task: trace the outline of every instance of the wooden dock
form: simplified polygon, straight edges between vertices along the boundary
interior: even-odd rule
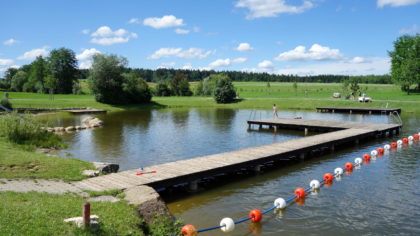
[[[334,112],[341,113],[359,113],[378,114],[391,114],[394,112],[401,113],[401,109],[399,108],[365,108],[347,107],[317,107],[317,112],[329,112],[336,113]]]
[[[175,185],[188,183],[192,186],[197,186],[198,181],[204,178],[215,176],[221,174],[236,172],[243,169],[258,170],[262,165],[275,162],[293,159],[300,160],[307,158],[310,153],[314,151],[327,149],[332,151],[338,146],[358,143],[363,140],[386,136],[399,133],[401,125],[395,124],[389,124],[311,120],[295,119],[268,119],[256,121],[247,121],[251,128],[256,124],[259,128],[270,127],[286,128],[302,130],[303,129],[310,129],[322,131],[333,131],[330,132],[272,144],[248,148],[240,150],[166,163],[147,167],[143,170],[144,174],[140,175],[136,175],[138,169],[119,172],[103,176],[96,177],[74,183],[78,188],[87,190],[100,191],[115,189],[126,189],[137,186],[146,185],[156,188],[166,187]]]

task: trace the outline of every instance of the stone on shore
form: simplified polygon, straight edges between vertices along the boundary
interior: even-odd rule
[[[119,165],[114,163],[109,163],[97,162],[93,162],[94,165],[97,170],[103,173],[114,173],[118,172],[119,168]]]

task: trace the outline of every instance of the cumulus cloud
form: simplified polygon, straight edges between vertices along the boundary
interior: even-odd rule
[[[19,60],[33,60],[38,56],[42,56],[44,57],[48,55],[49,51],[47,50],[48,48],[49,47],[45,46],[42,48],[34,49],[26,52],[17,58]]]
[[[193,68],[191,63],[185,63],[182,68],[183,69],[188,70],[192,70]]]
[[[240,43],[235,49],[238,51],[244,52],[242,51],[250,51],[254,49],[254,48],[251,47],[249,43]]]
[[[261,61],[259,64],[258,62],[258,66],[257,64],[258,68],[266,69],[270,69],[274,68],[274,66],[272,62],[268,60],[263,60],[265,61]]]
[[[139,19],[137,18],[132,18],[127,22],[130,24],[140,24],[141,23]]]
[[[8,66],[12,64],[13,64],[14,61],[10,59],[0,59],[0,66]]]
[[[160,49],[156,51],[151,55],[147,58],[150,59],[154,59],[154,60],[162,58],[175,57],[187,59],[191,59],[196,58],[201,59],[205,58],[213,53],[212,51],[205,51],[204,49],[198,48],[191,48],[183,50],[182,48],[160,48]]]
[[[315,7],[312,2],[307,0],[302,2],[304,3],[299,6],[287,5],[285,0],[239,0],[235,5],[236,7],[241,8],[247,8],[248,10],[247,19],[251,19],[263,17],[275,17],[280,14],[287,13],[296,14],[301,13],[308,9]]]
[[[275,58],[275,60],[280,61],[295,61],[324,60],[338,60],[343,58],[344,57],[340,52],[338,49],[331,49],[328,47],[322,46],[318,44],[313,44],[309,50],[308,50],[303,46],[297,46],[295,49],[281,53]]]
[[[248,60],[246,59],[248,58],[237,58],[233,59],[228,58],[224,59],[219,59],[212,62],[208,65],[208,68],[213,69],[221,67],[227,67],[233,64],[234,63],[242,63]]]
[[[128,31],[124,29],[120,29],[113,31],[110,27],[106,26],[101,26],[94,32],[90,35],[93,37],[90,41],[92,43],[103,45],[110,45],[128,42],[130,39],[138,37],[136,33],[133,33]]]
[[[366,61],[366,59],[362,57],[355,57],[350,60],[348,61],[351,63],[365,63]]]
[[[149,26],[154,28],[157,29],[173,27],[177,27],[182,26],[184,25],[183,20],[184,19],[179,19],[172,15],[166,15],[160,18],[156,17],[154,17],[144,19],[143,23],[145,26]]]
[[[6,40],[2,43],[5,45],[10,46],[15,44],[19,42],[18,40],[12,38],[7,40]]]
[[[377,6],[381,8],[387,5],[388,5],[392,7],[396,7],[412,5],[419,3],[420,3],[420,0],[377,0]]]
[[[92,64],[92,60],[93,56],[97,54],[101,54],[102,53],[98,50],[94,48],[90,48],[92,49],[86,49],[81,53],[76,55],[76,58],[79,62],[79,68],[82,69],[88,69],[90,68]]]
[[[189,30],[177,28],[176,30],[175,28],[175,33],[180,34],[188,34],[190,31]]]
[[[415,34],[420,33],[420,27],[418,27],[415,23],[412,27],[408,28],[404,28],[399,31],[400,34]]]
[[[232,60],[234,63],[243,63],[247,61],[249,59],[242,57],[238,58],[236,58]]]

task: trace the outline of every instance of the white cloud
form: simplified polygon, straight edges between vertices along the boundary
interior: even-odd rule
[[[8,66],[12,64],[13,64],[14,61],[10,59],[0,59],[0,66]]]
[[[338,60],[343,58],[344,56],[342,55],[338,49],[331,49],[328,47],[322,46],[318,44],[313,44],[309,50],[308,49],[308,52],[304,46],[299,46],[292,50],[281,53],[275,58],[275,60],[280,61],[299,61],[320,60]]]
[[[181,68],[187,70],[192,70],[193,68],[191,63],[185,63],[183,67]]]
[[[171,15],[166,15],[160,18],[156,17],[154,17],[144,19],[143,23],[145,26],[149,26],[154,28],[157,29],[173,27],[177,27],[182,26],[184,25],[183,20],[184,19],[177,19],[175,16]]]
[[[3,42],[4,45],[6,45],[10,46],[19,42],[18,40],[12,38],[10,39],[9,39]]]
[[[176,30],[175,28],[175,33],[180,34],[188,34],[190,31],[189,30],[177,28]]]
[[[92,63],[92,57],[97,54],[101,54],[102,53],[98,50],[94,48],[90,48],[92,49],[86,49],[81,53],[76,55],[76,59],[79,60],[79,68],[83,69],[87,69],[91,67]]]
[[[172,68],[177,64],[174,62],[163,62],[165,63],[161,63],[160,67],[159,65],[158,68]]]
[[[124,29],[120,29],[113,31],[110,27],[106,26],[101,26],[94,32],[90,35],[93,37],[90,41],[92,43],[103,45],[109,45],[128,42],[130,39],[139,37],[136,33],[134,33],[130,32]]]
[[[412,5],[419,3],[420,3],[420,0],[377,0],[377,6],[381,8],[387,5],[388,5],[392,7],[396,7]]]
[[[366,61],[366,59],[362,57],[356,57],[352,58],[349,62],[352,63],[365,63]]]
[[[140,24],[141,23],[139,19],[137,18],[132,18],[127,22],[130,24]]]
[[[249,51],[255,49],[251,47],[249,43],[241,43],[237,46],[239,47],[234,48],[238,51],[242,51],[241,52],[245,51]]]
[[[90,29],[84,29],[80,32],[83,34],[87,34],[86,35],[90,33]]]
[[[147,58],[150,59],[156,59],[172,57],[176,57],[180,58],[191,59],[196,58],[201,59],[205,58],[213,53],[212,51],[205,51],[204,49],[198,48],[191,48],[184,50],[181,48],[160,48],[159,50],[155,51],[152,55]]]
[[[410,28],[404,28],[399,31],[400,34],[415,34],[420,33],[420,27],[419,27],[415,24]]]
[[[275,17],[283,13],[290,13],[294,14],[301,13],[310,8],[314,7],[311,1],[305,0],[302,5],[298,6],[287,5],[285,0],[239,0],[235,5],[236,7],[247,8],[249,11],[246,18],[250,19],[264,17]]]
[[[247,61],[249,59],[242,57],[238,58],[236,58],[232,60],[232,62],[237,63],[243,63]]]
[[[27,52],[26,52],[17,58],[19,60],[33,60],[38,56],[42,56],[44,57],[48,55],[49,51],[46,49],[49,47],[45,46],[42,48],[34,49]]]
[[[266,69],[270,69],[274,68],[274,66],[272,62],[268,60],[263,60],[265,61],[260,61],[262,62],[258,63],[258,68]]]

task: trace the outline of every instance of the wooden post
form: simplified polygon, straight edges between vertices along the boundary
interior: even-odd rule
[[[84,203],[83,206],[83,222],[85,227],[88,228],[90,227],[90,203]]]
[[[277,125],[274,125],[274,132],[277,132]]]
[[[352,114],[352,110],[348,111],[351,113],[349,114]]]

